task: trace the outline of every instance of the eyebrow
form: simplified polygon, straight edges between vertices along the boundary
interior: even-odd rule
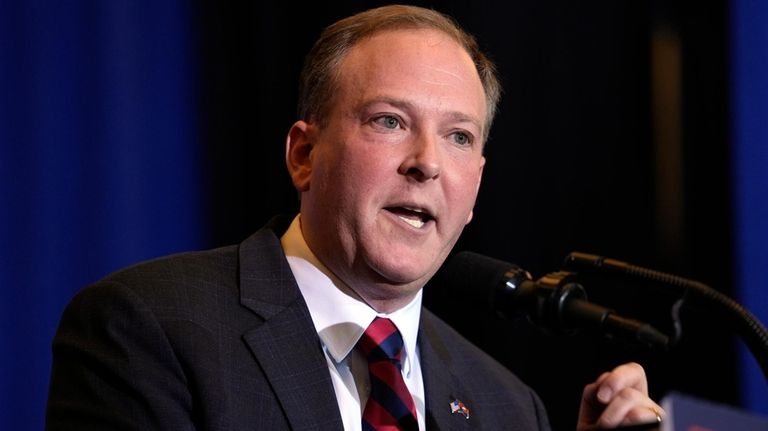
[[[358,107],[362,110],[376,103],[383,103],[391,105],[399,109],[410,111],[416,110],[417,106],[407,100],[385,96],[380,96],[369,100],[363,103]],[[445,114],[455,122],[460,122],[474,124],[479,130],[482,136],[484,132],[483,123],[477,118],[459,111],[450,111]]]

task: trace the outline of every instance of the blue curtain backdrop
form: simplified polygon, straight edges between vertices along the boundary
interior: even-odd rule
[[[51,358],[50,343],[65,304],[78,289],[122,266],[158,255],[202,246],[201,153],[197,130],[195,35],[187,1],[0,1],[0,242],[0,428],[12,430],[42,430]]]
[[[734,189],[735,251],[734,255],[738,301],[746,306],[764,323],[768,324],[768,25],[768,2],[753,0],[738,0],[733,2],[731,13],[731,96]],[[740,354],[742,392],[745,404],[750,410],[768,415],[768,388],[757,364],[743,345]]]
[[[203,247],[205,227],[204,165],[199,132],[197,33],[195,12],[186,1],[24,1],[0,0],[0,279],[0,423],[5,430],[42,429],[50,365],[50,343],[63,308],[76,290],[120,267],[144,259],[176,251]],[[768,25],[768,3],[754,0],[733,0],[731,7],[733,185],[738,299],[763,320],[768,323],[768,135]],[[765,382],[751,357],[743,351],[744,405],[753,411],[768,413],[768,398]]]

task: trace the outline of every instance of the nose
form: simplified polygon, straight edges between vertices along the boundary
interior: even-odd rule
[[[422,134],[415,138],[409,147],[409,151],[400,166],[398,171],[402,175],[408,176],[420,182],[423,182],[439,178],[441,167],[439,154],[438,143],[436,139]]]

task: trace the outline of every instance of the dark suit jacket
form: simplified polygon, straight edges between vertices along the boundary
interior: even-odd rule
[[[237,246],[172,256],[140,264],[112,275],[79,293],[66,309],[53,344],[54,356],[47,415],[47,429],[78,430],[104,429],[115,430],[342,430],[341,420],[325,358],[307,308],[282,251],[277,233],[267,226]],[[419,335],[419,346],[424,379],[428,429],[448,430],[481,429],[539,430],[549,428],[545,411],[535,393],[503,367],[475,347],[427,310],[423,310]],[[471,411],[469,419],[451,413],[450,402],[459,398]]]

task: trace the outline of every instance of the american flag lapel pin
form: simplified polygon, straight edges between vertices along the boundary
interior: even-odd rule
[[[451,411],[452,414],[458,413],[465,417],[465,419],[469,419],[469,409],[464,403],[457,399],[450,403]]]

